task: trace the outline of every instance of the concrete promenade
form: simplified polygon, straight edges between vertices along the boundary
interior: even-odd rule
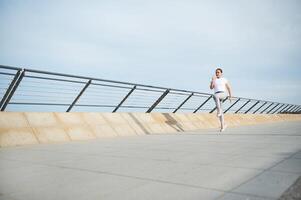
[[[7,200],[92,200],[145,200],[208,200],[249,200],[278,199],[298,178],[301,174],[301,126],[300,122],[281,122],[228,128],[225,132],[219,133],[216,129],[204,130],[196,132],[186,132],[174,134],[158,134],[97,139],[56,144],[42,144],[0,148],[0,200]]]

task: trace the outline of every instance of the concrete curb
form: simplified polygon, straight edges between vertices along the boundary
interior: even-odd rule
[[[202,129],[218,128],[218,121],[215,114],[171,113],[86,113],[75,112],[71,113],[47,112],[0,112],[0,147],[16,146],[21,145],[45,143],[52,143],[110,137],[129,136],[133,136],[150,134],[183,133],[186,131],[196,131]],[[301,120],[301,115],[295,114],[225,114],[225,119],[229,127],[286,121],[297,121]]]

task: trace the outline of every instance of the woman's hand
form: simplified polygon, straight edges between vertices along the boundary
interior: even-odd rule
[[[217,76],[213,76],[210,84],[210,88],[211,90],[215,87],[214,84],[216,77]]]

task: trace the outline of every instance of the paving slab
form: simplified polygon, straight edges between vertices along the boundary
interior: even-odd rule
[[[288,189],[283,193],[279,200],[296,200],[301,199],[301,177],[299,177],[295,183]]]
[[[242,127],[228,128],[225,132],[221,133],[214,129],[173,134],[144,135],[132,137],[105,138],[101,139],[54,144],[44,144],[15,147],[0,148],[0,199],[15,200],[55,199],[60,200],[72,199],[77,200],[86,199],[90,200],[99,199],[109,200],[130,199],[151,199],[162,200],[173,199],[244,200],[278,199],[301,175],[301,132],[301,124],[297,122],[280,122],[271,124],[251,125]]]
[[[290,174],[286,173],[270,171],[265,171],[265,172],[244,184],[241,185],[241,186],[234,190],[234,192],[245,194],[256,195],[264,197],[276,198],[280,197],[282,193],[286,191],[289,186],[295,182],[298,177],[294,174]]]

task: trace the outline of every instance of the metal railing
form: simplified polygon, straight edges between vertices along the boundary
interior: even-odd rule
[[[1,101],[0,105],[1,111],[45,111],[68,112],[72,111],[83,112],[91,111],[98,112],[172,112],[190,112],[194,113],[199,112],[214,112],[216,109],[212,94],[169,88],[159,87],[147,85],[108,80],[96,78],[29,69],[20,68],[0,65],[0,93]],[[238,97],[234,97],[232,102],[225,100],[223,103],[224,113],[264,113],[268,114],[285,113],[300,113],[301,106],[297,105],[282,103],[253,99]]]

